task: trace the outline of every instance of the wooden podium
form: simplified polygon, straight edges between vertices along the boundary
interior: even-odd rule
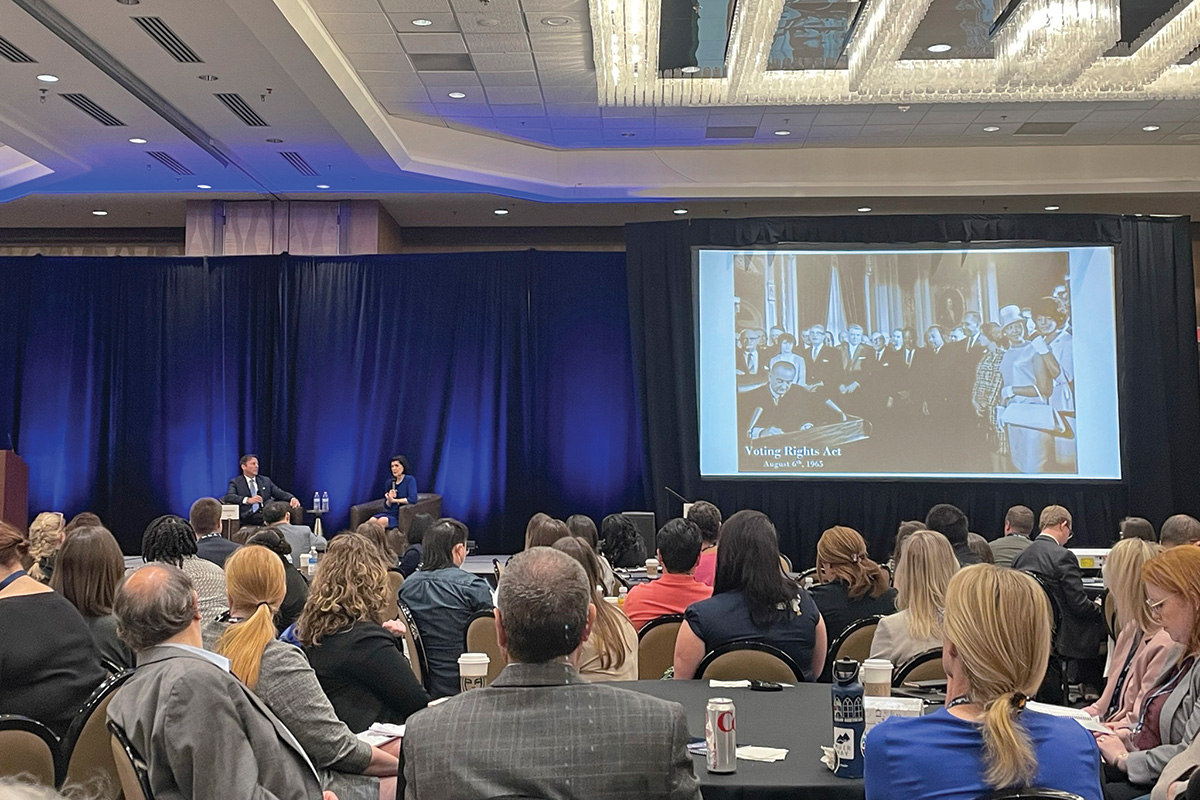
[[[29,523],[28,510],[28,468],[24,461],[12,450],[0,450],[0,520],[12,525],[23,532],[27,529]]]

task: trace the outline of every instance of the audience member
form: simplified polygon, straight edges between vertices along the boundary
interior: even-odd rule
[[[970,549],[968,539],[969,526],[966,514],[958,508],[950,504],[937,504],[931,508],[927,515],[925,523],[926,529],[935,531],[944,535],[950,542],[962,567],[977,563],[981,563],[979,557]]]
[[[105,678],[90,631],[80,613],[58,593],[27,575],[21,566],[21,560],[28,552],[29,544],[19,530],[0,521],[0,714],[19,714],[38,720],[60,736],[65,733],[75,714],[92,692]]]
[[[400,563],[400,571],[406,579],[418,569],[422,557],[424,533],[434,525],[434,520],[431,515],[424,513],[417,513],[411,521],[407,534],[407,547],[402,556]]]
[[[1160,531],[1160,541],[1163,546],[1169,548],[1184,545],[1200,545],[1200,520],[1185,514],[1178,514],[1170,517],[1162,524]]]
[[[59,552],[50,586],[70,602],[81,614],[90,629],[99,657],[120,668],[131,669],[135,666],[133,652],[117,637],[115,620],[112,609],[116,589],[125,573],[124,559],[120,548],[112,534],[102,526],[76,529],[63,543]]]
[[[403,634],[403,625],[394,619],[385,621],[384,614],[390,602],[385,568],[376,545],[357,533],[344,533],[333,538],[311,584],[305,607],[297,623],[297,635],[337,715],[357,734],[376,722],[403,723],[409,714],[427,705],[429,697],[415,677],[397,636]]]
[[[222,501],[226,504],[238,504],[241,524],[263,525],[262,508],[269,502],[276,500],[288,502],[294,507],[300,507],[300,501],[290,493],[277,486],[270,478],[259,474],[259,461],[255,454],[245,454],[239,458],[240,474],[230,480],[226,495]]]
[[[373,520],[368,520],[357,527],[354,532],[369,540],[375,545],[386,568],[390,571],[399,571],[398,554],[393,552],[384,527]]]
[[[1106,635],[1102,612],[1098,604],[1088,598],[1084,590],[1078,559],[1064,546],[1072,535],[1072,517],[1063,506],[1051,505],[1042,510],[1039,520],[1040,533],[1028,548],[1014,558],[1012,568],[1040,577],[1061,615],[1061,629],[1055,632],[1055,652],[1067,658],[1095,658]],[[1061,702],[1061,678],[1056,660],[1051,665],[1041,696],[1052,702]]]
[[[1002,537],[989,544],[996,564],[1000,566],[1011,567],[1014,559],[1032,544],[1031,535],[1034,523],[1034,512],[1023,504],[1010,507],[1005,517]]]
[[[223,568],[226,558],[238,549],[239,545],[223,537],[221,529],[221,503],[214,498],[199,498],[192,504],[189,514],[189,521],[197,540],[197,556]]]
[[[527,524],[525,532],[525,549],[529,548],[532,534],[535,528],[541,524],[544,520],[550,519],[549,515],[542,512],[536,512],[532,516]]]
[[[644,565],[646,558],[645,545],[632,521],[625,514],[610,514],[603,519],[601,525],[602,551],[614,568],[635,568]]]
[[[982,535],[972,532],[968,532],[968,546],[978,559],[980,563],[995,564],[995,558],[990,548],[988,541]]]
[[[896,591],[891,587],[887,572],[869,557],[864,539],[857,531],[845,526],[836,526],[824,531],[817,544],[816,573],[817,583],[810,589],[812,598],[820,612],[830,639],[835,639],[858,620],[877,615],[887,615],[895,612]]]
[[[577,514],[569,516],[565,522],[572,535],[587,542],[592,549],[596,553],[600,563],[602,582],[606,596],[615,596],[617,592],[617,580],[609,562],[599,551],[599,537],[595,523],[589,516]]]
[[[213,562],[197,557],[197,541],[189,523],[180,517],[173,515],[164,515],[153,520],[146,528],[142,544],[142,557],[145,563],[160,562],[170,564],[180,568],[187,574],[197,592],[200,612],[205,619],[212,619],[226,610],[226,585],[224,571]]]
[[[600,584],[598,557],[586,543],[574,537],[567,537],[556,542],[554,548],[563,552],[580,562],[593,589],[592,603],[597,607],[594,622],[580,649],[577,665],[579,673],[587,681],[626,681],[638,679],[638,639],[636,630],[626,616],[615,605],[605,601],[601,591],[597,588]]]
[[[570,530],[564,522],[544,514],[540,514],[533,518],[527,528],[526,549],[539,546],[551,546],[559,540],[571,536]]]
[[[28,530],[30,546],[27,559],[31,562],[26,565],[29,577],[48,585],[52,577],[56,555],[64,536],[64,518],[60,512],[42,512],[37,515]]]
[[[276,624],[280,631],[285,630],[296,621],[302,611],[308,595],[308,583],[292,563],[291,558],[290,545],[279,530],[272,528],[259,529],[246,543],[264,547],[277,555],[284,564],[285,586],[285,595],[276,613]]]
[[[926,529],[923,522],[914,520],[901,522],[898,528],[894,546],[891,557],[889,558],[888,567],[889,571],[894,575],[902,553],[903,547],[909,536],[917,531]]]
[[[61,794],[53,788],[32,782],[32,778],[27,775],[21,775],[14,777],[0,777],[0,800],[91,800],[75,791],[73,787],[63,787],[71,793],[67,795]]]
[[[461,569],[466,557],[467,527],[459,521],[451,518],[441,518],[425,535],[422,567],[403,582],[399,591],[399,599],[409,607],[424,645],[428,672],[426,683],[433,697],[443,697],[457,694],[459,690],[458,658],[465,650],[465,634],[471,618],[478,611],[490,611],[493,606],[490,587],[485,579]]]
[[[584,570],[573,559],[551,548],[535,548],[514,556],[499,582],[496,614],[498,641],[509,662],[490,687],[467,692],[409,718],[404,745],[407,800],[483,800],[503,796],[571,797],[592,800],[700,800],[700,791],[686,747],[689,735],[684,709],[677,704],[623,689],[584,682],[576,671],[583,642],[596,615],[595,593]]]
[[[1146,518],[1129,516],[1122,519],[1118,526],[1120,539],[1138,538],[1152,543],[1157,542],[1158,538],[1153,525]]]
[[[1179,662],[1161,674],[1145,695],[1134,728],[1115,729],[1117,733],[1099,736],[1099,744],[1110,778],[1105,794],[1113,800],[1143,796],[1162,777],[1168,782],[1177,777],[1174,767],[1170,774],[1164,774],[1166,766],[1176,756],[1186,751],[1200,729],[1200,671],[1197,665],[1200,643],[1200,548],[1175,547],[1157,555],[1144,565],[1142,575],[1152,619],[1158,622],[1180,648]],[[1126,778],[1128,783],[1116,783],[1112,778]]]
[[[410,468],[408,460],[402,455],[394,455],[389,462],[390,476],[386,483],[383,499],[384,505],[383,511],[374,518],[385,529],[397,528],[399,523],[399,510],[402,505],[415,505],[418,501],[418,492],[416,480],[409,472]]]
[[[866,800],[937,797],[943,800],[974,800],[998,789],[1038,787],[1070,792],[1087,800],[1101,800],[1098,751],[1091,734],[1073,720],[1028,710],[1025,703],[1042,681],[1051,648],[1052,615],[1046,595],[1029,576],[994,565],[974,565],[961,570],[951,580],[946,593],[944,663],[947,676],[947,705],[933,714],[912,718],[891,717],[873,728],[864,745]]]
[[[701,533],[701,557],[694,574],[696,580],[711,587],[714,583],[719,535],[722,522],[721,512],[714,504],[701,500],[692,504],[685,517],[696,524]]]
[[[323,535],[315,534],[309,526],[292,523],[292,508],[285,503],[277,501],[267,504],[263,511],[264,523],[280,533],[290,546],[290,562],[298,569],[303,567],[302,560],[312,549],[323,553],[327,548],[327,540]]]
[[[712,588],[695,580],[693,573],[698,563],[701,550],[701,536],[698,526],[689,520],[676,518],[669,521],[658,531],[656,556],[663,570],[658,579],[634,585],[629,591],[623,609],[637,631],[653,619],[666,614],[681,614],[692,603],[712,597]]]
[[[731,641],[756,640],[776,647],[789,655],[809,682],[823,671],[828,641],[826,626],[810,594],[780,570],[777,532],[769,518],[760,512],[745,510],[733,514],[722,526],[713,597],[688,606],[677,638],[674,659],[674,678],[692,679],[704,654]]]
[[[121,637],[138,655],[138,668],[109,702],[107,717],[123,729],[135,749],[146,761],[154,797],[205,800],[209,798],[314,798],[322,796],[318,777],[294,736],[258,697],[229,673],[229,659],[203,650],[201,615],[190,579],[182,570],[166,564],[151,564],[130,575],[117,592],[114,608]]]
[[[945,594],[950,580],[959,568],[953,549],[945,537],[935,532],[921,530],[906,537],[900,561],[896,569],[894,583],[897,592],[896,603],[897,613],[882,618],[876,628],[871,646],[870,657],[889,660],[898,667],[923,652],[941,647],[943,638],[941,621],[945,606]]]
[[[226,561],[229,614],[227,620],[202,623],[204,646],[230,660],[230,671],[260,698],[296,738],[321,778],[324,788],[335,791],[340,800],[391,800],[396,794],[397,755],[373,747],[357,738],[335,713],[302,651],[276,639],[273,619],[285,594],[285,560],[266,548],[249,543]]]
[[[72,534],[74,531],[84,527],[104,527],[103,523],[100,517],[92,512],[85,511],[77,514],[68,521],[66,523],[63,529],[64,538]]]
[[[1110,660],[1111,664],[1105,689],[1100,697],[1084,710],[1091,715],[1115,726],[1131,727],[1137,723],[1137,715],[1146,694],[1174,657],[1170,635],[1153,619],[1149,609],[1142,574],[1144,565],[1163,550],[1160,545],[1135,537],[1119,541],[1110,552],[1103,569],[1108,591],[1115,602],[1116,616],[1121,626]]]

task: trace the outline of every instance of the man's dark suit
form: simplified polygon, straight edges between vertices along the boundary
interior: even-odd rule
[[[772,395],[769,384],[739,395],[738,402],[739,436],[746,436],[751,426],[764,429],[774,427],[785,433],[797,431],[806,423],[818,424],[821,415],[818,407],[823,403],[816,396],[797,385],[792,385],[778,400]],[[762,407],[762,413],[755,420],[755,411]]]
[[[801,352],[806,362],[806,381],[810,386],[822,381],[823,386],[817,390],[815,394],[823,399],[832,398],[836,400],[839,396],[838,386],[842,381],[842,362],[841,351],[835,347],[823,345],[814,357],[812,347]]]
[[[262,506],[275,500],[289,502],[295,497],[290,493],[273,484],[269,477],[259,474],[254,479],[257,483],[258,493],[262,498],[263,502],[257,510],[246,500],[254,494],[250,491],[248,480],[245,475],[239,475],[230,480],[227,492],[222,503],[239,505],[241,523],[246,524],[262,524]]]
[[[503,796],[616,800],[700,800],[699,785],[686,747],[689,733],[684,709],[676,703],[604,684],[584,682],[572,666],[554,662],[543,664],[509,664],[490,686],[460,694],[440,705],[421,710],[408,718],[403,753],[406,800],[486,800]]]
[[[229,555],[238,549],[239,545],[219,535],[213,535],[205,536],[197,540],[197,556],[224,568],[225,562]]]
[[[1053,601],[1061,612],[1062,626],[1055,636],[1055,651],[1068,658],[1095,658],[1105,635],[1102,610],[1088,598],[1083,587],[1080,568],[1075,555],[1047,534],[1041,534],[1021,553],[1013,559],[1012,568],[1037,575],[1046,583]]]
[[[855,383],[859,384],[853,391],[846,394],[837,393],[833,395],[834,401],[845,411],[850,411],[860,416],[869,412],[868,394],[871,382],[870,373],[876,362],[876,353],[870,345],[864,342],[859,344],[852,357],[850,344],[846,343],[839,346],[841,362],[841,376],[837,383],[849,386]]]

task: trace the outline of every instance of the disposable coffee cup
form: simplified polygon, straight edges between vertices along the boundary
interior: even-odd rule
[[[656,558],[650,558],[645,560],[645,566],[648,577],[652,578],[658,576],[659,563]]]
[[[889,697],[890,693],[893,666],[891,662],[885,659],[868,659],[863,662],[860,673],[860,679],[864,688],[864,696]]]
[[[486,653],[463,653],[458,660],[460,676],[460,691],[465,692],[473,689],[484,688],[487,683],[487,676],[490,659]]]

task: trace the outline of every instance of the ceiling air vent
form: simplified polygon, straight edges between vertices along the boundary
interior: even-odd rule
[[[167,153],[162,151],[147,151],[147,154],[161,163],[177,175],[192,175],[195,173]]]
[[[268,123],[257,113],[249,105],[238,93],[215,93],[215,97],[221,101],[226,107],[248,126],[257,127],[267,127]]]
[[[1013,135],[1022,136],[1057,136],[1064,135],[1074,126],[1075,122],[1026,122],[1017,129]]]
[[[317,176],[318,172],[304,159],[302,155],[294,151],[283,151],[279,154],[301,174],[306,176],[313,177]]]
[[[0,56],[13,63],[37,63],[34,59],[8,40],[0,36]]]
[[[161,18],[140,16],[132,18],[142,29],[177,61],[181,63],[203,63],[203,59],[182,40]]]
[[[709,126],[706,130],[706,139],[745,139],[754,138],[758,129],[754,126]]]
[[[126,124],[101,107],[85,95],[78,93],[62,93],[61,97],[103,125],[113,127],[122,126]]]

